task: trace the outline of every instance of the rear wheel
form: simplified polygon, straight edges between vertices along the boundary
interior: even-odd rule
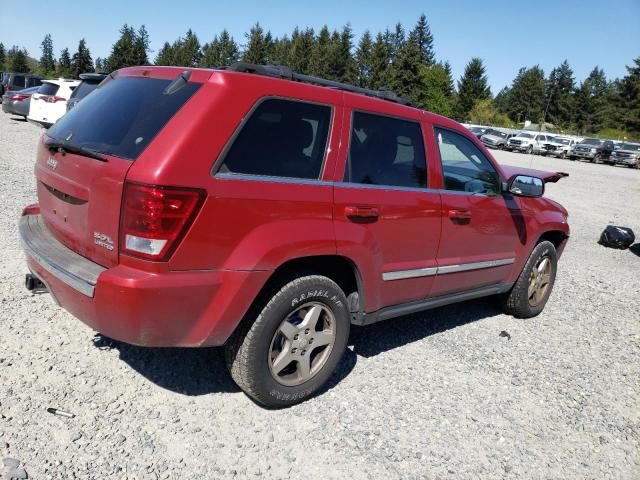
[[[336,283],[326,277],[313,275],[296,279],[286,284],[271,298],[253,323],[234,334],[226,347],[227,365],[234,380],[243,391],[259,403],[271,407],[286,407],[306,400],[325,384],[336,368],[346,348],[350,327],[350,318],[344,293]]]
[[[601,156],[600,158],[600,154],[596,154],[591,161],[591,163],[597,163],[595,164],[599,163]]]
[[[536,245],[512,289],[501,297],[501,302],[505,312],[517,318],[530,318],[539,314],[544,308],[553,288],[557,270],[557,254],[554,245],[548,241],[542,241]]]
[[[561,151],[560,156],[561,159],[565,159],[566,157],[566,153],[563,149],[563,151]]]
[[[528,154],[532,154],[533,152],[533,146],[531,145],[529,145],[526,150],[527,155]]]

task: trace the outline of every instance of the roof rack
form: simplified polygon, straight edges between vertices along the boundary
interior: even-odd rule
[[[284,79],[328,87],[360,94],[381,99],[408,106],[414,106],[412,102],[404,98],[399,96],[393,91],[384,89],[378,90],[363,88],[340,82],[297,73],[292,71],[289,67],[278,65],[261,65],[244,62],[234,62],[229,66],[224,68],[227,70],[246,73],[252,73],[260,75]]]

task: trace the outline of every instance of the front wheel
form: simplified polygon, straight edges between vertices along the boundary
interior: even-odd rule
[[[226,361],[233,379],[244,392],[258,402],[269,407],[286,407],[308,399],[326,383],[336,368],[346,348],[350,329],[350,319],[345,295],[338,285],[327,277],[313,275],[299,278],[286,284],[266,304],[253,323],[233,335],[226,347]]]
[[[505,313],[512,315],[517,318],[530,318],[539,314],[544,308],[553,288],[557,270],[557,254],[554,245],[548,241],[542,241],[536,245],[512,289],[501,297],[501,302]]]
[[[533,146],[531,145],[529,145],[526,150],[527,155],[528,154],[532,154],[533,152]]]

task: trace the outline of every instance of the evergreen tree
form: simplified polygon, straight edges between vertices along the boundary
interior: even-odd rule
[[[353,34],[351,26],[347,23],[343,28],[339,35],[335,34],[334,42],[331,65],[332,75],[336,80],[348,83],[354,83],[356,75],[355,64],[352,52],[353,46]]]
[[[548,106],[547,110],[546,121],[562,127],[567,128],[573,120],[574,116],[574,99],[573,95],[575,88],[575,82],[573,76],[573,72],[566,60],[558,67],[553,69],[550,74],[546,84],[546,94]]]
[[[140,58],[140,44],[136,45],[138,38],[133,27],[125,24],[120,30],[120,38],[113,44],[110,56],[104,62],[104,69],[107,71],[114,71],[125,67],[139,65],[141,59],[146,59],[146,55]],[[148,47],[148,36],[147,38],[147,49]]]
[[[415,35],[411,34],[398,53],[396,60],[392,68],[391,84],[392,88],[397,94],[410,100],[414,103],[419,104],[424,92],[423,74],[420,69],[424,66],[421,60],[421,52]]]
[[[321,29],[315,41],[311,50],[308,68],[310,75],[326,78],[330,78],[330,58],[332,53],[331,36],[328,28],[325,24]]]
[[[249,33],[245,35],[247,39],[247,44],[246,49],[243,55],[243,60],[250,63],[257,64],[267,64],[270,51],[270,47],[269,43],[271,39],[270,33],[266,34],[258,21],[251,29]]]
[[[61,52],[59,58],[57,73],[58,76],[63,77],[68,77],[72,76],[71,57],[68,48],[64,48]]]
[[[391,70],[390,66],[391,60],[391,48],[387,38],[382,33],[378,33],[372,48],[371,59],[371,71],[369,77],[369,86],[373,89],[389,89],[391,85]]]
[[[200,62],[200,66],[209,68],[229,65],[238,60],[239,54],[238,46],[227,30],[223,30],[219,36],[215,36],[211,43],[205,44],[202,48],[202,52],[203,54]]]
[[[506,114],[508,111],[508,102],[510,90],[509,87],[504,86],[500,91],[494,98],[494,104],[498,112]]]
[[[430,66],[435,63],[435,56],[433,44],[433,36],[430,30],[430,28],[425,15],[423,13],[419,18],[414,30],[410,34],[415,38],[421,53],[421,60],[425,65]]]
[[[94,72],[93,61],[89,50],[86,46],[85,38],[82,38],[79,43],[77,52],[73,56],[71,62],[71,68],[72,74],[74,78],[78,78],[80,74]]]
[[[311,54],[315,46],[315,31],[311,28],[307,28],[303,33],[296,27],[291,37],[291,46],[289,54],[289,65],[292,70],[304,74],[310,74],[310,62]]]
[[[289,56],[291,49],[291,41],[286,34],[281,38],[277,38],[273,41],[273,45],[271,57],[271,62],[275,64],[289,66]]]
[[[53,43],[52,38],[50,34],[46,34],[41,44],[42,54],[40,58],[39,65],[40,72],[44,76],[48,76],[52,75],[55,71],[56,66],[55,61],[53,50]]]
[[[456,105],[456,117],[461,121],[466,121],[475,103],[480,100],[484,100],[491,97],[491,93],[487,83],[486,71],[481,58],[472,58],[470,62],[466,65],[463,75],[458,83],[458,95]]]
[[[579,132],[584,133],[595,133],[602,129],[605,125],[605,111],[610,92],[610,86],[602,69],[595,67],[577,90],[575,95],[576,107],[576,126]]]
[[[545,80],[543,71],[538,65],[528,69],[524,67],[520,69],[510,88],[506,102],[506,112],[513,121],[518,122],[523,122],[527,120],[534,122],[541,122],[543,118],[544,112],[548,99],[545,95]]]
[[[173,55],[173,65],[180,66],[193,67],[197,66],[200,62],[202,54],[199,41],[196,34],[189,28],[184,38],[180,38],[172,45]]]
[[[443,67],[448,77],[448,81],[445,90],[445,95],[451,98],[455,96],[455,89],[453,76],[451,66],[448,61],[444,61]]]
[[[3,43],[0,42],[0,71],[5,71],[6,53],[5,48]]]
[[[363,34],[360,40],[355,54],[356,70],[356,85],[366,88],[370,87],[370,81],[373,68],[372,61],[373,42],[369,30],[366,30]]]
[[[95,60],[95,71],[99,73],[103,73],[104,71],[103,59],[101,57],[97,57]]]
[[[450,116],[453,114],[454,102],[453,92],[451,90],[451,86],[452,78],[445,64],[438,63],[430,66],[422,65],[420,71],[422,85],[422,89],[420,93],[418,105],[422,108],[435,113],[446,116]]]
[[[150,42],[149,35],[144,24],[140,26],[133,40],[132,51],[132,57],[133,65],[146,65],[150,64],[148,56]]]
[[[406,41],[404,28],[401,23],[397,23],[395,27],[393,34],[387,30],[385,34],[386,39],[390,47],[390,55],[393,63],[395,61]]]
[[[18,73],[30,73],[30,68],[27,61],[28,53],[24,48],[21,49],[14,45],[6,54],[6,61],[5,59],[7,70]]]
[[[172,46],[169,42],[165,42],[159,52],[155,60],[155,65],[168,66],[175,65],[174,56],[174,50]]]
[[[618,103],[621,113],[621,127],[635,134],[636,138],[640,137],[640,57],[633,60],[634,64],[631,67],[627,66],[627,75],[621,80],[618,91],[618,97],[615,103]]]

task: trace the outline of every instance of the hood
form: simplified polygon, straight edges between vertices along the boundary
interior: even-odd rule
[[[564,172],[552,172],[539,170],[520,167],[507,165],[502,165],[502,170],[508,179],[514,175],[518,175],[518,174],[531,176],[536,177],[543,179],[544,183],[554,183],[562,178],[570,176],[569,174]]]
[[[621,149],[617,149],[619,150],[614,150],[613,154],[614,153],[621,153],[635,155],[640,155],[640,151],[636,150],[631,150]]]

